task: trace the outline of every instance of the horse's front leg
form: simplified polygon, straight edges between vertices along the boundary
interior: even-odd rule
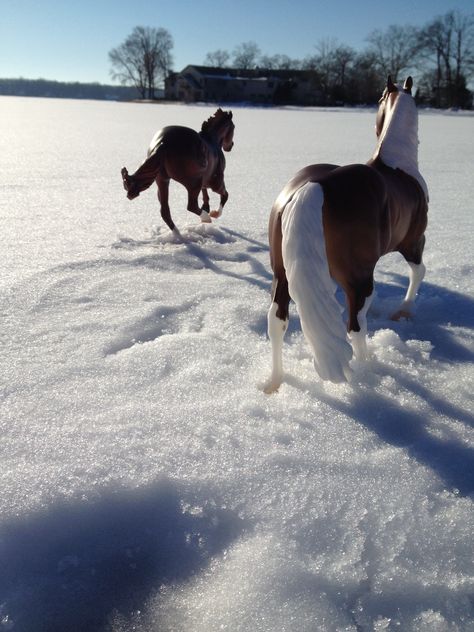
[[[407,262],[410,267],[409,276],[409,285],[404,299],[399,309],[395,313],[391,315],[391,320],[410,319],[413,315],[413,307],[418,290],[425,275],[426,269],[424,263],[414,264],[416,263]]]
[[[425,241],[424,235],[419,241],[413,251],[408,253],[403,251],[401,253],[405,258],[409,266],[409,285],[404,299],[400,307],[391,317],[392,320],[399,320],[402,318],[408,319],[412,317],[414,304],[418,291],[426,271],[426,267],[422,261],[422,257]]]
[[[201,182],[187,187],[188,195],[188,201],[187,210],[199,216],[203,223],[212,223],[208,212],[203,208],[199,208],[199,193],[204,190],[202,186]]]
[[[222,214],[223,208],[225,205],[227,201],[229,196],[227,190],[226,190],[224,182],[223,181],[222,185],[217,192],[220,196],[220,204],[218,209],[210,212],[210,216],[213,218],[219,218]]]

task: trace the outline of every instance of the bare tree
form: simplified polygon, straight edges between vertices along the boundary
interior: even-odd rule
[[[350,92],[353,103],[367,104],[376,103],[379,98],[383,88],[386,84],[387,77],[383,77],[377,68],[377,57],[373,50],[366,50],[361,53],[357,54],[351,68],[351,82]]]
[[[259,58],[258,63],[262,68],[269,69],[294,70],[301,68],[301,61],[295,59],[291,59],[289,56],[282,54],[276,54],[271,56],[263,55]]]
[[[135,85],[141,97],[153,99],[155,95],[155,90],[164,79],[171,69],[172,63],[171,51],[173,47],[173,41],[169,32],[164,28],[135,27],[132,32],[122,44],[109,52],[109,60],[112,66],[111,76],[125,85]]]
[[[220,49],[212,52],[208,52],[204,60],[204,65],[214,67],[227,67],[230,59],[230,52]]]
[[[421,32],[420,41],[420,51],[428,67],[424,80],[427,83],[431,82],[431,89],[435,105],[446,107],[467,105],[469,98],[469,92],[466,88],[466,81],[474,75],[474,15],[466,16],[456,11],[451,11],[432,20]]]
[[[260,50],[257,44],[253,41],[249,41],[241,44],[234,49],[233,56],[233,65],[237,68],[246,69],[250,69],[255,67],[260,56]]]
[[[333,62],[334,72],[337,88],[343,93],[345,89],[348,71],[355,60],[356,54],[353,48],[343,45],[338,45],[333,52]]]
[[[317,51],[317,55],[315,57],[315,64],[319,71],[323,89],[328,95],[334,82],[333,80],[334,68],[334,51],[337,46],[337,40],[333,38],[324,38],[319,41],[316,47]]]
[[[455,77],[457,83],[462,76],[466,79],[471,79],[474,75],[474,14],[466,16],[455,10],[454,15],[454,20],[453,35],[454,39],[453,54],[455,65]]]
[[[302,68],[313,72],[315,84],[324,96],[323,102],[328,103],[334,103],[345,102],[350,100],[347,88],[348,78],[350,75],[350,71],[356,57],[355,51],[351,48],[341,44],[335,38],[326,38],[319,41],[316,47],[318,53],[307,58],[302,63]]]
[[[367,38],[369,45],[369,51],[375,53],[377,66],[382,76],[386,77],[390,74],[395,82],[399,78],[403,72],[413,67],[418,49],[418,30],[411,26],[403,26],[391,25],[386,31],[376,30],[372,31]]]

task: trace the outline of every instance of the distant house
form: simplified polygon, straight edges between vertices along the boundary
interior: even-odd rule
[[[261,104],[289,104],[314,105],[320,102],[321,93],[315,89],[311,71],[264,69],[238,69],[188,65],[180,73],[171,73],[165,81],[165,99],[189,102],[247,102]]]

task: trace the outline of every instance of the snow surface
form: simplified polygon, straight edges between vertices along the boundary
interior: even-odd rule
[[[284,348],[285,379],[277,395],[264,395],[261,386],[270,374],[271,355],[265,329],[271,279],[266,235],[268,212],[281,187],[297,169],[312,162],[364,162],[373,154],[375,111],[234,108],[235,147],[227,157],[226,181],[231,195],[221,220],[205,226],[185,210],[186,191],[172,183],[171,213],[188,243],[179,243],[160,221],[154,189],[130,202],[125,198],[119,170],[138,166],[156,129],[173,122],[197,128],[215,111],[213,106],[151,105],[0,97],[1,338],[1,424],[0,631],[29,632],[131,632],[242,632],[387,631],[448,632],[474,630],[473,515],[474,468],[473,359],[473,117],[426,112],[420,115],[420,169],[430,188],[430,220],[425,261],[427,269],[413,321],[392,322],[387,318],[405,295],[408,267],[394,254],[378,265],[376,295],[368,315],[370,361],[353,364],[354,380],[345,386],[322,382],[317,376],[294,309]]]

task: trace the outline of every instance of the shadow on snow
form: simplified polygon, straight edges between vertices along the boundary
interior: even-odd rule
[[[377,434],[380,439],[391,445],[404,448],[409,455],[435,472],[447,486],[467,495],[474,493],[474,450],[453,437],[438,437],[429,430],[429,415],[420,414],[377,392],[372,387],[369,371],[373,371],[378,376],[391,376],[400,388],[425,401],[436,416],[443,415],[457,422],[474,427],[474,415],[452,403],[441,394],[433,392],[418,381],[384,363],[371,360],[362,370],[359,383],[353,382],[350,404],[327,394],[315,378],[314,391],[316,397]],[[382,328],[393,329],[404,342],[411,339],[428,340],[432,345],[431,359],[450,365],[473,362],[474,354],[468,347],[460,344],[451,333],[450,328],[457,327],[469,330],[474,328],[474,301],[467,295],[428,283],[423,282],[416,316],[413,321],[393,322],[387,317],[403,298],[406,279],[400,275],[391,275],[400,286],[389,283],[376,282],[377,295],[368,317],[369,335]],[[304,391],[308,392],[308,384],[297,378],[285,374],[285,382]],[[288,331],[301,331],[298,317]]]
[[[168,482],[160,482],[148,488],[111,493],[98,500],[63,504],[5,525],[1,533],[0,565],[2,569],[0,582],[1,614],[7,616],[14,628],[26,632],[93,632],[104,629],[111,616],[120,615],[127,617],[144,606],[148,597],[157,592],[160,587],[184,581],[203,570],[212,557],[221,552],[244,531],[243,521],[235,514],[219,507],[210,499],[199,500]]]

